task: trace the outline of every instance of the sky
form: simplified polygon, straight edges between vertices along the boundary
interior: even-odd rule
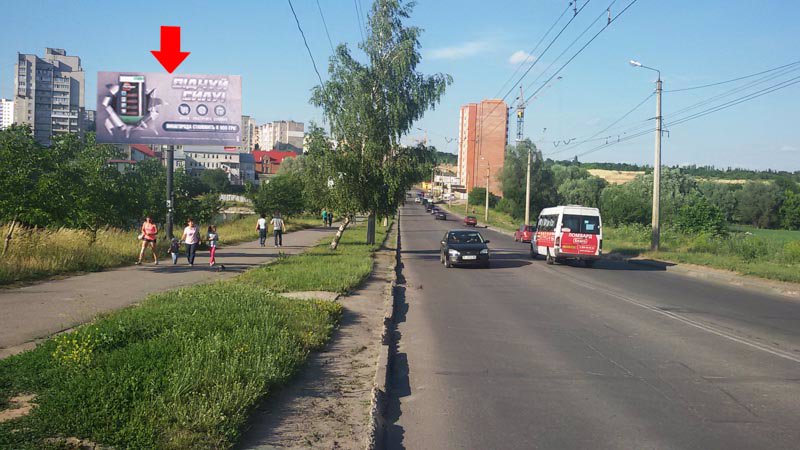
[[[800,2],[781,0],[668,0],[577,0],[580,11],[557,39],[552,40],[574,14],[571,9],[557,23],[569,0],[508,1],[462,0],[420,0],[407,23],[422,28],[420,71],[426,74],[447,73],[455,79],[438,106],[417,123],[406,141],[427,137],[439,151],[457,152],[459,106],[489,98],[504,98],[510,105],[518,97],[514,82],[504,85],[519,67],[515,81],[530,67],[521,84],[527,93],[540,92],[527,104],[524,133],[548,156],[559,159],[653,164],[654,132],[624,141],[641,130],[654,129],[655,105],[655,72],[628,65],[631,58],[660,70],[663,83],[663,116],[667,125],[662,144],[662,162],[671,165],[695,164],[758,169],[800,170],[800,126],[796,125],[800,83],[672,127],[669,122],[797,77],[800,64],[739,81],[706,88],[669,92],[742,77],[798,61]],[[56,47],[81,57],[86,76],[87,108],[95,99],[97,71],[163,71],[149,50],[158,49],[160,25],[182,26],[182,50],[192,52],[177,73],[236,74],[243,78],[243,111],[261,123],[274,120],[323,121],[322,112],[308,103],[311,89],[319,82],[287,1],[171,1],[143,0],[111,6],[110,2],[32,0],[0,3],[0,97],[10,98],[13,88],[13,67],[17,52],[43,55],[45,47]],[[318,69],[325,81],[332,44],[345,43],[356,52],[372,1],[368,0],[292,0]],[[635,1],[556,75],[552,83],[543,83],[607,23],[608,6],[613,17]],[[606,132],[601,132],[641,102],[641,106]],[[679,111],[717,95],[718,99],[685,112]],[[531,52],[555,22],[555,28],[531,56]],[[509,131],[513,142],[517,126],[512,115]]]

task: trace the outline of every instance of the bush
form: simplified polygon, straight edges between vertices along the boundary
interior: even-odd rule
[[[708,202],[703,196],[695,195],[690,197],[686,203],[678,209],[674,222],[677,229],[683,232],[690,233],[707,233],[713,235],[722,235],[726,233],[726,223],[724,214],[722,210]]]
[[[800,263],[800,241],[792,241],[786,243],[783,248],[783,257],[786,263]]]
[[[475,187],[470,191],[468,199],[471,205],[485,205],[486,199],[486,189],[482,187]],[[490,192],[489,197],[489,207],[492,208],[498,204],[500,197]]]

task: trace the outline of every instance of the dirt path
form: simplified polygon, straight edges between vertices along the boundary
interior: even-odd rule
[[[338,449],[363,449],[370,425],[369,412],[376,362],[381,344],[384,311],[391,302],[390,282],[393,276],[394,248],[386,248],[376,254],[375,267],[373,273],[364,286],[351,295],[342,297],[338,300],[344,307],[344,314],[340,325],[326,349],[311,356],[300,374],[287,386],[274,395],[254,414],[249,427],[237,448],[247,449],[294,448]],[[394,246],[394,230],[387,240],[387,247]]]

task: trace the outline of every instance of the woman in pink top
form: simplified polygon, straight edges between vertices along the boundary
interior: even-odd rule
[[[137,265],[141,264],[145,248],[150,247],[152,251],[154,262],[157,266],[158,262],[156,247],[156,239],[158,231],[157,227],[153,222],[151,217],[147,216],[141,228],[141,237],[142,243],[138,260],[136,263]]]

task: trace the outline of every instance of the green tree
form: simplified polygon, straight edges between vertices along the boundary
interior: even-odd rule
[[[741,185],[727,183],[723,183],[711,181],[698,182],[698,190],[711,204],[715,205],[721,209],[727,222],[733,222],[735,217],[737,204],[736,196],[736,192],[741,189]]]
[[[709,202],[706,198],[699,194],[696,194],[689,197],[685,203],[679,208],[674,221],[676,228],[684,232],[697,233],[706,233],[714,235],[724,235],[727,231],[726,221],[723,211],[718,207]]]
[[[581,178],[569,179],[558,186],[558,193],[562,203],[580,205],[592,207],[599,207],[601,195],[607,184],[604,180],[598,177],[591,176],[587,178]]]
[[[486,189],[483,187],[475,187],[469,192],[468,196],[469,204],[472,205],[485,205],[486,197]],[[492,208],[498,205],[499,200],[500,202],[500,197],[490,192],[489,197],[489,207]]]
[[[780,209],[781,226],[787,229],[800,230],[800,193],[796,193],[788,189],[785,193],[785,199]]]
[[[278,174],[269,178],[268,183],[262,183],[260,187],[252,194],[251,198],[256,213],[261,214],[271,214],[275,212],[279,212],[285,216],[291,216],[300,213],[304,210],[303,193],[303,186],[302,181],[297,174]]]
[[[558,196],[554,179],[553,172],[543,162],[541,152],[527,139],[514,146],[509,146],[506,150],[503,170],[499,175],[506,207],[509,214],[516,219],[523,219],[525,210],[527,167],[528,152],[532,151],[531,176],[531,202],[530,209],[532,218],[537,217],[542,208],[558,205]]]
[[[772,183],[768,183],[755,181],[751,181],[744,184],[741,190],[736,193],[737,205],[737,217],[741,222],[753,225],[759,228],[768,228],[777,224],[778,220],[778,214],[783,198],[783,193],[780,188]]]
[[[600,203],[604,222],[613,225],[617,225],[637,223],[645,225],[650,224],[651,214],[651,195],[646,192],[642,192],[629,186],[631,183],[616,185],[610,185],[603,190],[601,194]]]
[[[421,29],[403,24],[411,15],[413,3],[405,4],[400,0],[375,0],[369,16],[368,38],[358,46],[365,54],[365,58],[355,58],[345,44],[340,44],[331,58],[329,68],[329,80],[313,89],[311,104],[322,108],[330,127],[330,133],[337,143],[336,151],[332,151],[332,144],[326,139],[315,139],[316,151],[328,158],[329,173],[321,175],[332,180],[332,197],[338,203],[333,207],[347,214],[345,221],[331,244],[332,248],[336,247],[352,213],[365,212],[369,214],[368,243],[374,242],[374,223],[376,215],[387,216],[394,213],[414,180],[408,177],[416,173],[416,169],[404,167],[409,161],[415,161],[414,154],[400,145],[400,140],[426,111],[436,105],[452,80],[450,76],[441,74],[426,76],[415,70],[421,60],[419,39]]]
[[[221,169],[206,169],[201,172],[199,180],[203,182],[211,192],[219,193],[223,193],[228,191],[230,187],[230,182],[227,173]]]

